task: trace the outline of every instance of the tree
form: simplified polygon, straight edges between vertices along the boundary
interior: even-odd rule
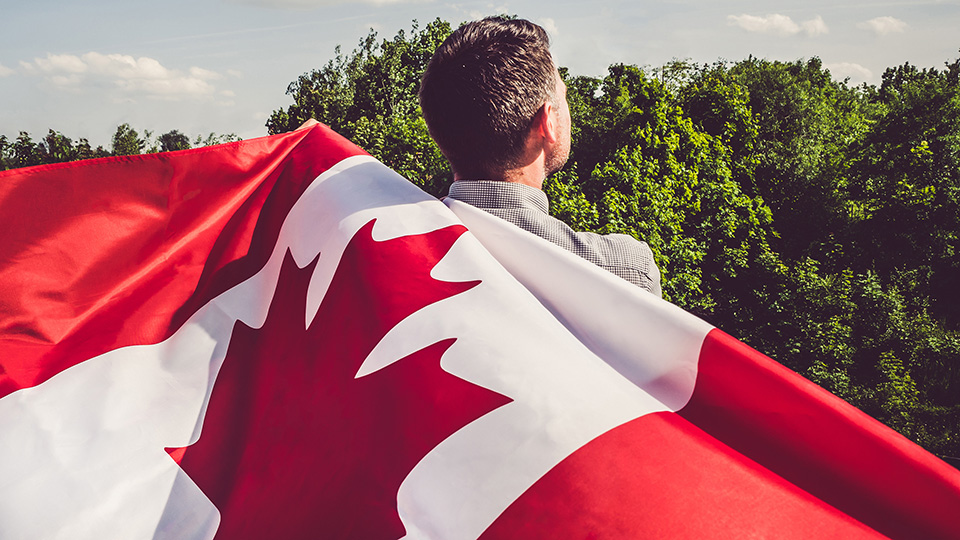
[[[943,71],[932,69],[920,70],[909,64],[886,70],[875,100],[886,111],[873,130],[857,148],[855,174],[850,177],[850,200],[857,219],[850,237],[858,248],[852,257],[861,264],[865,261],[886,280],[910,267],[918,269],[916,294],[931,299],[931,309],[954,329],[960,328],[960,263],[956,255],[960,249],[960,156],[960,60],[956,60]]]
[[[44,153],[44,163],[50,163],[65,162],[77,159],[77,153],[74,147],[71,139],[54,130],[50,129],[47,136],[43,139]]]
[[[751,59],[734,64],[727,72],[731,81],[744,89],[749,97],[748,105],[756,125],[757,133],[753,143],[752,180],[742,184],[746,191],[764,198],[773,211],[776,230],[784,234],[777,243],[782,256],[795,261],[807,255],[822,259],[832,249],[835,242],[835,232],[846,227],[846,213],[843,208],[845,180],[849,166],[846,149],[863,138],[870,126],[875,114],[862,92],[833,80],[818,58],[788,63]]]
[[[8,153],[10,149],[10,144],[8,138],[4,135],[0,135],[0,170],[6,170],[10,168],[8,161],[9,160]]]
[[[188,149],[191,148],[190,141],[188,137],[177,130],[173,130],[158,136],[160,151],[165,152]]]
[[[232,142],[239,141],[241,138],[234,133],[224,134],[218,134],[211,131],[205,138],[200,135],[197,136],[193,144],[195,147],[204,146],[210,146]]]
[[[19,167],[24,167],[43,164],[44,150],[42,145],[35,144],[30,136],[27,132],[21,131],[11,147],[13,158],[14,168]]]
[[[119,125],[112,139],[112,153],[115,155],[133,155],[140,154],[145,147],[146,141],[140,138],[139,133],[126,123]]]
[[[74,153],[74,159],[79,160],[98,158],[110,155],[101,145],[96,148],[92,148],[89,142],[86,138],[80,138],[75,146]]]

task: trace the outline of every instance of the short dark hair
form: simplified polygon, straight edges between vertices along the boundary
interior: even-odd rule
[[[419,97],[422,111],[431,135],[458,175],[477,178],[494,176],[518,164],[532,122],[542,104],[555,97],[556,68],[549,50],[549,37],[543,28],[527,20],[490,17],[463,25],[451,34],[438,48],[422,76]]]

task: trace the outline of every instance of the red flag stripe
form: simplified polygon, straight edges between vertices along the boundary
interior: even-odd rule
[[[882,536],[727,447],[675,413],[654,413],[620,426],[589,443],[550,471],[503,513],[481,538],[485,539],[516,538],[650,538],[691,539],[770,538],[803,540],[829,538],[849,540],[884,538]]]

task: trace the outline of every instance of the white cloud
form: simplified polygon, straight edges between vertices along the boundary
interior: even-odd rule
[[[729,24],[738,26],[749,32],[788,36],[804,33],[810,36],[826,34],[829,30],[826,24],[820,16],[810,20],[799,23],[794,22],[789,16],[778,14],[772,14],[764,16],[758,16],[746,14],[740,15],[729,15],[727,19]]]
[[[48,80],[58,87],[66,88],[75,87],[79,84],[82,79],[83,78],[76,74],[71,74],[67,75],[49,75]]]
[[[80,60],[89,66],[89,71],[93,74],[124,80],[134,81],[139,80],[167,80],[178,76],[161,65],[159,61],[146,57],[135,58],[129,55],[111,54],[106,55],[95,52],[90,52],[83,55]]]
[[[820,15],[815,18],[801,23],[801,26],[804,32],[811,36],[814,36],[828,33],[830,31]]]
[[[215,80],[222,79],[222,75],[213,71],[194,66],[189,69],[190,75],[199,79],[206,80]]]
[[[734,24],[749,32],[778,34],[783,35],[792,35],[800,32],[800,27],[789,17],[777,14],[762,17],[746,14],[738,16],[731,15],[727,17],[729,23]]]
[[[0,65],[0,77],[5,77],[13,74],[14,70],[6,67],[1,64]]]
[[[194,78],[172,78],[170,79],[140,79],[120,80],[114,81],[118,87],[129,94],[144,94],[150,97],[170,99],[177,99],[187,96],[194,96],[209,95],[213,93],[214,87],[202,80]]]
[[[824,64],[824,67],[829,70],[833,78],[838,80],[842,80],[849,78],[852,83],[858,84],[862,82],[870,82],[873,78],[873,73],[868,69],[857,63],[842,62],[836,63]]]
[[[904,21],[888,16],[883,16],[856,24],[858,28],[871,31],[877,35],[882,36],[891,34],[904,32],[908,25]]]
[[[36,66],[41,71],[47,73],[58,73],[62,72],[71,73],[81,73],[87,70],[87,65],[78,57],[71,55],[56,55],[48,54],[47,58],[43,59],[35,59]]]
[[[223,78],[219,73],[195,66],[188,69],[186,73],[165,67],[156,59],[145,57],[135,58],[129,55],[89,52],[80,56],[48,54],[46,58],[35,58],[33,62],[20,62],[27,73],[43,75],[48,83],[62,90],[81,91],[93,88],[105,88],[118,90],[121,94],[110,97],[123,102],[140,97],[179,100],[212,96],[217,92],[211,81]]]

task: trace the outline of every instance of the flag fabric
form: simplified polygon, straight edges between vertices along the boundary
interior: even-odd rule
[[[960,538],[960,472],[855,409],[710,325],[533,235],[457,201],[436,201],[321,124],[312,123],[292,133],[201,149],[37,167],[0,174],[0,538],[443,538]]]

